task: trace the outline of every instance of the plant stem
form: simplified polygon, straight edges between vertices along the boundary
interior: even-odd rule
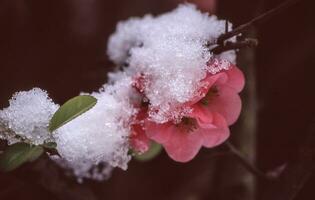
[[[215,54],[219,54],[223,52],[236,49],[240,49],[246,47],[256,47],[258,45],[258,41],[257,39],[247,38],[243,41],[233,42],[226,42],[226,44],[222,46],[220,45],[212,49],[211,52],[213,52]]]
[[[228,26],[226,23],[225,28],[225,33],[220,35],[217,40],[217,46],[210,51],[214,53],[215,54],[219,54],[223,52],[235,49],[238,49],[246,47],[252,47],[257,46],[259,40],[255,39],[250,39],[248,38],[242,41],[234,42],[229,42],[225,43],[224,41],[230,38],[246,31],[251,27],[264,21],[268,19],[289,7],[297,3],[300,0],[287,0],[278,6],[254,18],[248,22],[241,25],[240,25],[231,31],[228,31]]]
[[[289,162],[288,163],[284,171],[280,174],[279,180],[276,184],[272,184],[271,186],[262,197],[261,199],[266,200],[294,200],[308,181],[310,180],[314,173],[315,169],[315,125],[314,121],[312,121],[307,135],[304,143],[301,144],[297,158]]]
[[[233,154],[246,169],[253,174],[259,178],[266,180],[274,180],[274,177],[269,176],[264,173],[261,171],[255,166],[250,162],[247,159],[243,154],[243,153],[238,150],[235,146],[228,141],[225,144]]]
[[[262,22],[277,14],[282,11],[291,6],[297,3],[300,0],[287,0],[278,6],[258,16],[254,18],[248,22],[239,26],[231,31],[223,34],[220,36],[219,37],[216,44],[223,45],[224,41],[243,32],[247,30],[252,26]]]

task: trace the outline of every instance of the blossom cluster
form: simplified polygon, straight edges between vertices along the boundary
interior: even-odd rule
[[[218,20],[216,16],[209,16],[200,12],[192,5],[187,4],[180,6],[172,12],[155,17],[148,15],[142,18],[134,18],[118,24],[116,32],[110,38],[108,48],[109,57],[118,65],[124,64],[125,66],[122,71],[111,74],[110,78],[114,84],[130,76],[133,80],[133,86],[140,96],[141,101],[135,104],[138,112],[131,126],[131,147],[141,153],[147,151],[152,140],[162,145],[171,158],[180,162],[186,162],[195,157],[201,147],[213,147],[220,144],[229,137],[229,126],[235,122],[241,112],[241,101],[238,94],[244,86],[244,78],[242,73],[235,65],[235,51],[228,51],[218,55],[214,55],[208,50],[215,46],[216,39],[225,31],[225,21]]]
[[[237,120],[241,110],[241,101],[238,94],[244,86],[244,77],[242,73],[235,65],[236,52],[232,50],[216,55],[211,54],[210,49],[216,46],[216,40],[225,30],[225,21],[198,11],[194,5],[184,4],[172,11],[158,16],[147,15],[142,18],[133,18],[119,23],[115,32],[110,38],[108,44],[108,56],[118,67],[116,71],[109,74],[109,83],[105,84],[98,92],[91,93],[97,100],[97,104],[91,109],[58,129],[52,135],[46,130],[50,119],[59,106],[53,103],[45,91],[36,88],[32,90],[15,94],[10,102],[10,106],[0,111],[0,123],[6,125],[10,131],[0,134],[1,139],[7,139],[10,144],[20,141],[27,141],[33,144],[41,144],[48,141],[56,142],[59,155],[50,157],[61,165],[72,170],[79,179],[86,178],[101,180],[107,177],[114,166],[127,170],[127,164],[131,158],[129,148],[140,154],[149,150],[152,141],[161,144],[172,159],[179,162],[186,162],[194,158],[201,147],[214,147],[225,141],[229,136],[229,126]],[[16,135],[12,136],[12,130]]]

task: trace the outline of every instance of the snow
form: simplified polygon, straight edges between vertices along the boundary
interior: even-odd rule
[[[208,47],[213,48],[219,35],[225,32],[225,20],[218,20],[216,16],[210,16],[197,10],[195,6],[191,4],[184,4],[172,11],[155,17],[151,15],[147,15],[142,18],[134,18],[118,23],[116,31],[109,39],[108,48],[108,54],[111,60],[118,65],[127,64],[125,71],[130,77],[135,76],[140,73],[145,75],[148,79],[146,85],[144,93],[149,100],[150,104],[150,118],[157,123],[162,123],[179,118],[186,112],[178,107],[195,96],[201,80],[206,76],[207,71],[214,73],[218,72],[217,68],[215,69],[206,65],[210,58],[220,58],[225,59],[233,63],[235,62],[235,51],[230,51],[214,57],[210,52]],[[229,23],[230,28],[233,26]]]
[[[136,110],[131,106],[128,93],[132,91],[130,79],[126,78],[125,80],[121,80],[119,84],[113,85],[106,85],[98,92],[91,93],[97,100],[97,104],[91,109],[82,115],[63,126],[54,134],[57,145],[57,150],[63,160],[56,161],[61,163],[65,166],[72,169],[79,180],[83,178],[91,178],[101,180],[108,177],[113,167],[119,167],[125,170],[127,169],[127,164],[131,158],[128,154],[129,148],[128,139],[130,128],[129,123]],[[98,169],[97,165],[103,165]]]
[[[4,125],[6,130],[0,129],[0,139],[6,139],[11,144],[19,141],[23,141],[34,144],[42,144],[46,141],[53,141],[57,143],[57,150],[60,156],[55,155],[50,157],[63,167],[71,170],[81,182],[85,178],[100,180],[108,178],[113,168],[118,167],[125,170],[131,158],[129,154],[129,140],[130,128],[143,98],[149,102],[149,118],[158,123],[162,123],[172,120],[176,121],[192,110],[183,107],[182,105],[191,100],[196,94],[201,86],[201,80],[209,73],[214,74],[229,68],[228,62],[234,63],[236,55],[234,51],[225,52],[219,55],[210,54],[209,48],[214,48],[217,37],[225,31],[225,21],[199,11],[191,4],[184,4],[172,11],[158,16],[147,15],[142,18],[132,18],[126,21],[118,23],[116,32],[110,37],[108,45],[108,54],[111,60],[119,67],[124,65],[123,70],[114,72],[109,74],[109,83],[104,85],[98,92],[91,93],[98,101],[93,108],[51,133],[47,129],[50,119],[59,106],[50,99],[45,91],[38,88],[16,93],[10,101],[10,106],[0,111],[0,125]],[[143,94],[139,94],[133,87],[135,78],[140,75],[144,77]],[[210,65],[209,60],[215,61]],[[219,58],[225,60],[215,60]]]
[[[28,91],[23,91],[15,93],[12,98],[9,102],[10,106],[0,111],[0,119],[1,123],[5,125],[8,129],[7,133],[2,133],[0,137],[7,140],[9,144],[15,143],[21,141],[27,141],[33,144],[42,144],[46,141],[51,140],[51,135],[48,130],[48,125],[51,118],[59,106],[53,103],[51,99],[48,96],[47,92],[42,90],[38,88],[33,89]],[[17,134],[15,135],[9,134],[11,130]]]

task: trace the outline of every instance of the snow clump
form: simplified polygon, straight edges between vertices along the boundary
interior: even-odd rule
[[[214,69],[215,66],[208,65],[209,60],[216,58],[224,59],[235,64],[235,51],[229,51],[219,55],[214,55],[208,50],[216,46],[216,40],[225,30],[225,20],[220,20],[214,15],[210,16],[206,13],[201,13],[193,4],[184,4],[172,11],[155,17],[151,15],[147,15],[142,18],[134,18],[118,23],[116,31],[109,39],[108,48],[108,55],[113,62],[118,65],[126,65],[125,72],[131,76],[143,75],[146,79],[144,94],[150,103],[150,118],[157,123],[162,123],[180,118],[186,111],[178,107],[196,96],[197,88],[200,88],[200,81],[205,77],[207,72],[214,73],[221,70]],[[230,28],[233,26],[229,23]]]

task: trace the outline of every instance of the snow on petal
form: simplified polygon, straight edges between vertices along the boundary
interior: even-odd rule
[[[188,112],[179,109],[183,103],[190,101],[196,94],[200,85],[200,81],[206,77],[207,71],[212,70],[223,70],[221,69],[213,69],[207,65],[208,61],[215,56],[209,52],[209,47],[215,46],[216,38],[225,31],[225,20],[220,20],[215,16],[210,16],[206,13],[201,13],[193,4],[184,4],[170,12],[156,16],[147,15],[142,18],[132,18],[126,21],[119,23],[114,34],[110,38],[108,44],[108,54],[112,61],[119,65],[123,63],[128,64],[124,71],[131,76],[136,76],[140,73],[147,77],[144,94],[150,102],[149,113],[149,117],[154,121],[160,123],[164,123],[170,120],[177,120]],[[235,61],[235,51],[231,51],[227,54],[222,54],[223,57],[233,64]],[[219,59],[222,55],[216,55],[215,57]],[[229,23],[229,27],[233,26]]]

